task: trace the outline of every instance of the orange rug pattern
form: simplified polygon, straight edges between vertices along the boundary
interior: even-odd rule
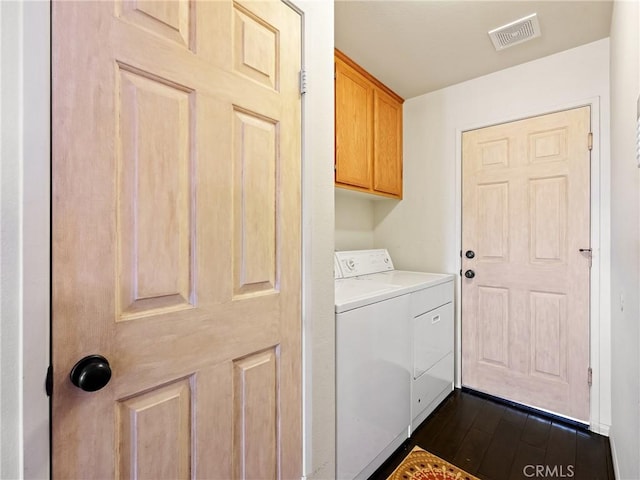
[[[387,480],[479,480],[478,478],[465,472],[459,468],[432,454],[416,446],[407,456],[394,472],[389,476]]]

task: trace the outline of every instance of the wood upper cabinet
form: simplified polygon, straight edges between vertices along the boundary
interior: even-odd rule
[[[374,191],[387,193],[398,197],[402,197],[402,101],[380,89],[374,89],[373,98],[373,179],[372,186]]]
[[[340,51],[336,49],[335,54],[335,183],[340,187],[395,198],[402,198],[402,104],[404,100],[373,77]]]

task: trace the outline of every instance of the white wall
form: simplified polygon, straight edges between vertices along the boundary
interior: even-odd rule
[[[17,478],[21,469],[21,440],[19,392],[21,387],[20,330],[20,243],[21,239],[20,230],[21,215],[20,192],[21,167],[20,162],[20,125],[12,114],[20,111],[20,95],[16,93],[21,91],[20,78],[16,73],[20,66],[19,54],[10,42],[20,39],[21,9],[18,3],[1,2],[0,7],[0,99],[1,103],[0,118],[1,131],[0,170],[1,221],[0,240],[0,277],[1,281],[0,302],[0,478]]]
[[[460,229],[460,136],[462,131],[593,102],[594,144],[593,192],[592,247],[594,251],[594,265],[592,279],[601,286],[592,299],[592,366],[594,370],[591,417],[595,430],[606,433],[610,424],[609,248],[608,225],[609,185],[609,39],[599,41],[404,101],[404,199],[395,205],[375,203],[374,245],[388,247],[397,268],[455,273],[459,271]]]
[[[617,479],[640,479],[640,330],[638,324],[640,320],[640,192],[639,171],[635,157],[635,141],[636,101],[640,92],[640,48],[639,44],[640,10],[638,3],[616,1],[614,5],[611,27],[611,280],[612,306],[611,310],[612,358],[612,417],[611,438]]]
[[[295,5],[304,11],[304,64],[307,71],[308,91],[303,100],[303,273],[303,397],[304,449],[303,474],[310,479],[335,479],[335,340],[333,260],[334,238],[334,149],[333,23],[333,1],[305,0],[294,0]]]
[[[371,249],[374,248],[374,201],[363,195],[357,192],[336,188],[335,191],[335,251],[346,250]],[[394,200],[380,200],[385,201],[394,202]]]
[[[49,85],[49,1],[35,2],[0,2],[0,101],[1,147],[0,194],[2,198],[1,217],[0,364],[0,478],[48,479],[48,402],[44,392],[44,379],[49,357]],[[291,0],[305,15],[304,52],[309,91],[303,102],[304,127],[303,150],[303,272],[304,471],[307,478],[327,479],[335,477],[334,316],[332,254],[334,246],[333,159],[333,1]]]
[[[1,212],[2,246],[1,254],[2,314],[0,341],[0,403],[0,478],[48,478],[49,423],[48,418],[48,401],[44,388],[46,369],[49,363],[49,53],[49,2],[0,2],[1,106],[0,110],[2,171],[2,208]]]

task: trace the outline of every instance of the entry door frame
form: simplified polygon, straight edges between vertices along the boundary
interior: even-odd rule
[[[608,148],[608,134],[602,135],[601,128],[601,120],[600,97],[592,97],[587,99],[521,112],[480,124],[468,125],[456,129],[456,251],[462,251],[462,136],[464,132],[586,106],[591,107],[591,130],[593,134],[593,147],[591,153],[591,172],[590,239],[593,256],[590,277],[590,363],[592,370],[589,429],[600,434],[609,435],[610,420],[604,417],[603,411],[610,402],[611,381],[609,372],[611,355],[609,314],[610,310],[610,259],[609,216],[603,208],[609,205],[610,190],[600,186],[609,179],[609,162],[604,162],[602,158],[609,159],[605,149]],[[455,376],[455,385],[461,387],[461,291],[462,285],[460,275],[456,281],[456,356],[457,360]],[[457,258],[457,269],[461,269],[463,259]]]

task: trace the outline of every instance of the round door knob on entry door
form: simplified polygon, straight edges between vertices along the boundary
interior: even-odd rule
[[[471,250],[469,250],[465,252],[465,254],[466,258],[471,259],[473,259],[475,256],[475,252]]]
[[[475,277],[475,272],[472,270],[466,270],[464,274],[466,278],[470,279]]]
[[[96,391],[107,385],[111,377],[112,372],[108,360],[100,355],[90,355],[83,358],[75,364],[70,373],[71,382],[77,387],[85,391],[90,392]]]

